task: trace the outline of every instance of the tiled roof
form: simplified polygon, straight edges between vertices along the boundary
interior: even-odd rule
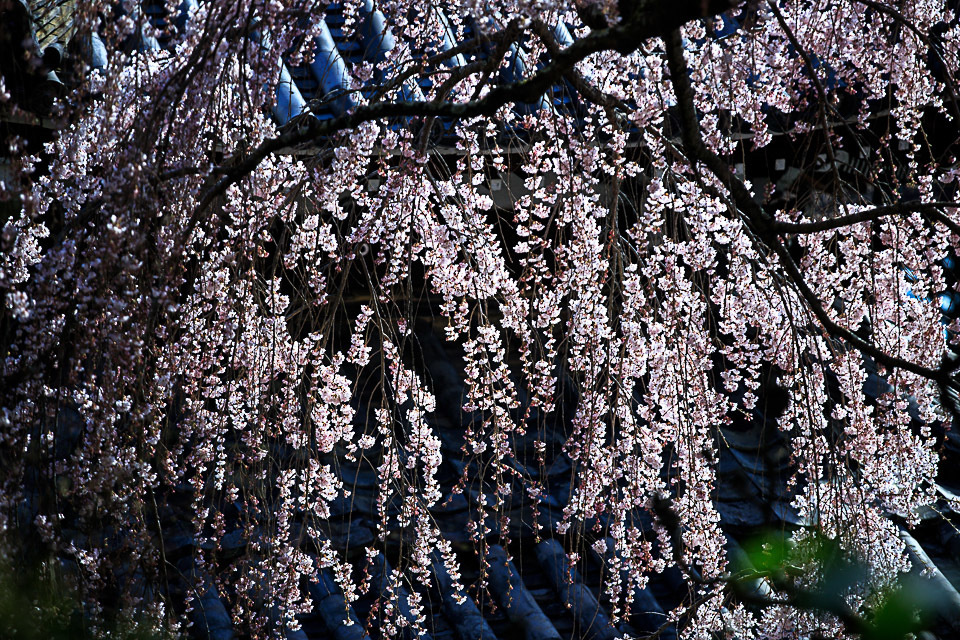
[[[326,6],[324,23],[318,36],[314,38],[314,54],[312,62],[295,65],[282,62],[279,71],[273,113],[279,124],[284,124],[297,115],[307,112],[320,119],[327,119],[344,112],[355,104],[350,92],[351,87],[363,87],[359,90],[364,93],[377,89],[376,78],[358,83],[351,70],[359,63],[381,61],[396,44],[384,14],[374,7],[372,0],[365,0],[361,9],[357,29],[346,29],[342,3],[332,2]],[[76,46],[88,65],[96,68],[105,66],[109,53],[97,31],[76,36],[71,19],[76,10],[75,3],[55,0],[34,0],[30,2],[40,52],[51,46],[67,47],[73,37],[83,41]],[[197,5],[195,0],[183,0],[172,13],[163,2],[141,2],[135,19],[141,18],[154,29],[141,29],[139,34],[122,44],[121,49],[128,51],[170,48],[176,46],[178,29]],[[470,20],[457,21],[457,29],[439,6],[433,10],[443,27],[442,50],[451,49],[456,43],[473,38],[474,26]],[[530,60],[520,45],[511,47],[512,63],[504,79],[519,78],[539,62]],[[558,85],[549,97],[544,97],[537,107],[552,108],[570,104],[572,92]],[[398,90],[396,98],[423,99],[422,90],[430,86],[430,79],[422,79],[418,82],[410,81]],[[556,35],[560,44],[573,42],[567,26],[561,23],[556,26]],[[482,59],[488,54],[485,48],[479,47],[467,55]],[[466,57],[462,54],[452,57],[450,65],[466,65]]]

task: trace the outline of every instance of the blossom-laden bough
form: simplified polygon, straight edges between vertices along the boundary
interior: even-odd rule
[[[384,634],[424,625],[423,595],[442,564],[445,588],[462,595],[457,554],[438,529],[434,513],[453,498],[440,479],[451,467],[483,515],[469,527],[482,564],[491,535],[509,538],[511,505],[519,494],[531,500],[533,529],[606,558],[605,598],[615,621],[629,612],[632,596],[654,574],[679,567],[690,594],[668,617],[688,637],[801,637],[861,632],[879,594],[911,567],[901,533],[935,497],[938,456],[960,383],[938,295],[950,293],[943,264],[960,246],[954,149],[960,36],[955,15],[940,1],[543,0],[415,2],[204,1],[158,30],[133,3],[84,6],[73,17],[77,39],[103,41],[112,54],[104,67],[81,74],[62,104],[64,126],[43,157],[18,158],[22,206],[3,231],[0,527],[9,543],[75,560],[90,616],[142,608],[166,624],[180,624],[163,593],[176,574],[194,578],[193,607],[212,590],[225,595],[233,625],[256,637],[294,628],[311,605],[308,583],[341,590],[343,606],[373,587],[332,540],[329,519],[358,482],[347,469],[370,470],[377,486],[375,535],[364,547],[382,575]],[[827,538],[867,569],[867,577],[819,609],[800,596],[825,568],[814,563],[792,581],[780,574],[760,599],[736,587],[716,504],[718,451],[724,430],[753,426],[782,431],[793,452],[789,488],[799,540]],[[338,39],[365,43],[367,55],[325,66],[347,72],[277,125],[278,68],[336,58],[321,46],[336,11]],[[437,407],[450,399],[427,361],[417,321],[430,313],[441,319],[449,346],[462,353],[461,442],[444,441]],[[195,545],[188,563],[175,569],[165,557],[164,520],[176,495],[189,497]],[[803,180],[750,183],[743,164],[783,146],[795,150]],[[562,459],[572,464],[567,502],[552,507],[547,467]],[[122,47],[150,36],[170,43],[166,48]],[[850,148],[859,150],[864,171],[847,171]],[[866,392],[871,372],[886,381],[879,395]]]

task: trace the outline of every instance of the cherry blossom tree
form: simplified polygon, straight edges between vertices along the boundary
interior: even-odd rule
[[[452,497],[439,480],[445,460],[458,461],[462,476],[453,493],[478,486],[485,514],[470,530],[482,564],[492,522],[507,532],[508,505],[519,493],[529,500],[538,537],[567,536],[607,560],[605,587],[614,620],[627,616],[635,589],[668,569],[682,572],[690,594],[669,616],[685,637],[830,637],[861,632],[879,595],[911,568],[902,535],[935,496],[939,449],[960,387],[950,325],[940,308],[955,294],[943,266],[960,248],[955,148],[960,26],[943,0],[652,0],[344,1],[342,37],[375,44],[373,54],[346,62],[325,46],[332,4],[310,0],[207,1],[168,4],[165,27],[149,23],[137,3],[85,3],[73,13],[78,68],[56,114],[63,126],[41,155],[22,154],[5,198],[20,198],[1,235],[0,529],[12,548],[39,548],[73,562],[93,620],[111,606],[177,627],[209,587],[224,596],[233,624],[256,637],[295,628],[320,571],[329,571],[347,603],[371,587],[330,539],[329,510],[352,493],[347,466],[368,464],[377,480],[379,523],[365,555],[376,559],[394,535],[403,541],[384,633],[424,623],[421,594],[436,578],[437,557],[459,594],[459,558],[438,529],[433,512]],[[782,433],[791,444],[793,543],[829,538],[869,576],[825,604],[802,597],[824,569],[813,558],[796,573],[769,575],[762,594],[738,588],[715,503],[719,428],[749,425]],[[187,573],[200,586],[186,604],[167,600],[162,514],[173,494],[189,496],[197,545]],[[462,442],[444,442],[437,416],[450,395],[426,362],[416,318],[433,313],[461,362]],[[744,166],[778,144],[797,150],[797,162],[817,184],[750,181]],[[287,68],[318,63],[331,75],[314,99],[296,101]],[[572,483],[567,503],[554,506],[538,472],[559,458],[570,460]],[[567,425],[560,451],[547,444],[546,423]],[[246,541],[243,553],[222,559],[234,531]],[[854,178],[846,169],[854,146],[863,167]],[[5,109],[18,109],[6,86]]]

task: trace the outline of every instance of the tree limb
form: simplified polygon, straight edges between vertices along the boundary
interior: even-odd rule
[[[744,184],[730,170],[726,163],[705,145],[700,134],[693,95],[679,31],[673,31],[666,39],[666,52],[670,74],[680,111],[683,141],[693,159],[701,162],[728,186],[736,206],[746,217],[748,223],[763,242],[777,257],[789,279],[829,336],[838,338],[871,357],[886,367],[902,369],[936,382],[949,388],[958,388],[958,382],[942,367],[930,368],[890,354],[863,339],[831,318],[816,295],[810,288],[792,257],[778,237],[771,217],[753,198]]]
[[[771,226],[773,231],[777,233],[804,234],[832,230],[863,222],[874,221],[884,217],[898,215],[907,215],[913,213],[921,213],[943,224],[954,234],[960,236],[960,226],[940,211],[945,208],[960,208],[960,204],[948,202],[935,201],[937,202],[903,202],[872,208],[857,213],[816,221],[796,223],[776,221]]]
[[[266,140],[247,153],[228,158],[221,169],[215,173],[222,177],[205,189],[193,213],[189,228],[195,225],[203,211],[230,187],[257,168],[267,157],[284,149],[329,138],[342,131],[353,129],[362,124],[387,118],[404,117],[445,117],[461,119],[494,114],[501,106],[516,102],[534,102],[570,69],[593,53],[613,50],[625,55],[634,51],[649,37],[663,36],[693,19],[715,15],[731,8],[735,0],[636,0],[619,25],[595,31],[558,52],[549,63],[530,76],[515,83],[496,86],[482,98],[460,103],[453,103],[440,100],[385,102],[358,106],[352,112],[321,122],[309,116],[299,117],[280,135]]]

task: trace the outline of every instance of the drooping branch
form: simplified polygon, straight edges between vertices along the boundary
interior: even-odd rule
[[[839,184],[840,180],[838,165],[831,135],[831,129],[827,117],[827,107],[829,103],[824,85],[819,76],[809,54],[800,42],[773,0],[768,0],[768,4],[780,27],[803,62],[805,68],[817,92],[817,106],[818,116],[824,131],[825,148],[827,156],[835,181]]]
[[[935,44],[928,35],[922,32],[914,23],[895,8],[873,0],[855,0],[856,2],[887,16],[891,18],[908,30],[933,53],[948,70],[952,68],[949,62],[945,59],[941,50]],[[955,116],[960,117],[960,104],[958,104],[957,91],[954,77],[948,72],[945,81],[945,86],[950,97],[949,101]]]
[[[766,248],[776,255],[789,281],[795,288],[828,335],[843,341],[887,367],[903,369],[949,388],[956,388],[958,384],[946,369],[928,367],[890,354],[863,339],[831,318],[816,294],[812,291],[786,247],[782,244],[771,216],[755,201],[742,181],[734,175],[725,162],[705,145],[700,132],[692,89],[679,31],[674,31],[666,37],[666,51],[669,70],[680,113],[684,145],[692,158],[702,163],[728,187],[734,204]]]
[[[590,83],[574,68],[570,68],[565,72],[564,76],[579,93],[595,104],[610,108],[614,108],[621,105],[620,101],[605,94]],[[551,28],[544,21],[537,19],[531,22],[532,29],[543,43],[550,55],[555,56],[561,52],[561,48]]]
[[[794,223],[777,221],[772,224],[772,230],[777,233],[801,234],[812,233],[837,229],[860,223],[875,221],[885,217],[919,213],[946,226],[954,234],[960,236],[960,225],[942,213],[942,209],[960,208],[960,204],[948,202],[935,201],[937,202],[903,202],[872,208],[856,213],[817,221]]]

